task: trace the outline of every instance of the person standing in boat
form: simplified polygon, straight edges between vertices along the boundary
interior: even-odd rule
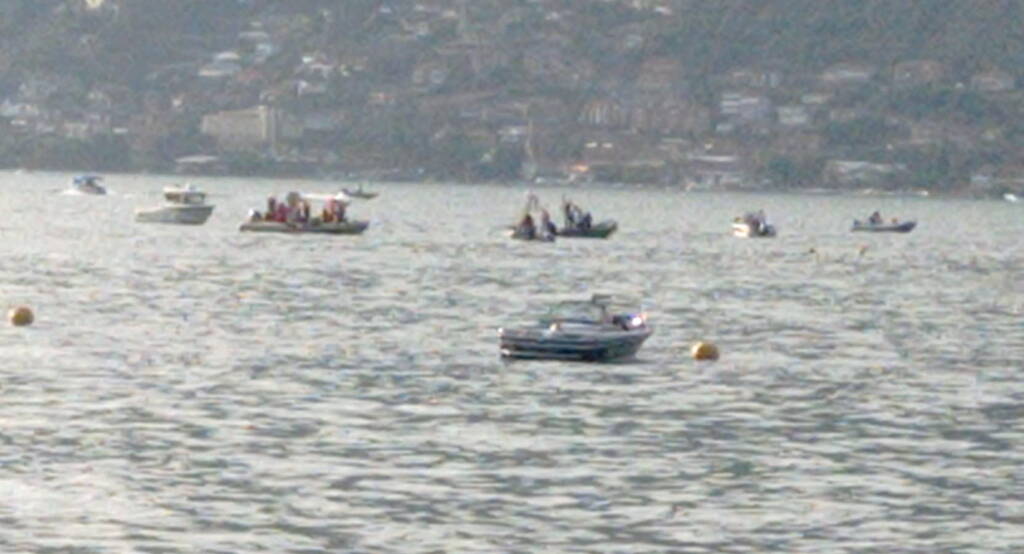
[[[566,198],[563,202],[563,215],[565,223],[565,227],[570,228],[574,227],[575,223],[573,210],[573,206],[571,201]]]
[[[876,211],[870,215],[868,219],[868,222],[873,225],[879,225],[883,223],[883,219],[879,211]]]

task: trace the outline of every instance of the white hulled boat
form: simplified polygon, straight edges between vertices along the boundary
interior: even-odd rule
[[[136,210],[136,218],[137,222],[201,225],[205,223],[212,213],[215,206],[205,203],[206,194],[190,183],[182,187],[168,187],[163,190],[165,204],[156,208]]]

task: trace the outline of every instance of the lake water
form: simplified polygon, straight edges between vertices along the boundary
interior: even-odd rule
[[[536,189],[553,209],[566,193],[600,218],[618,218],[621,231],[608,241],[514,242],[501,233],[523,204],[524,190],[498,186],[380,184],[380,198],[354,204],[350,214],[373,221],[362,237],[252,235],[236,231],[248,209],[290,189],[334,192],[330,183],[198,179],[218,208],[202,228],[135,224],[133,209],[157,204],[168,177],[109,176],[110,197],[60,196],[67,174],[0,174],[2,307],[26,303],[36,311],[33,327],[0,327],[0,550],[14,552],[786,552],[1017,552],[1024,543],[1024,250],[1024,208],[1007,202],[849,196],[697,194],[658,188]],[[646,307],[656,331],[634,362],[606,365],[500,361],[495,329],[502,324],[527,323],[553,301],[587,297],[597,291]],[[763,207],[781,232],[775,240],[742,240],[727,234],[734,215]],[[920,222],[910,235],[850,234],[850,222],[874,211]],[[716,341],[724,356],[716,363],[694,363],[687,351],[696,340]]]

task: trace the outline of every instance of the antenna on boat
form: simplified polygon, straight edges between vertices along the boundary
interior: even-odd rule
[[[606,306],[611,303],[612,295],[608,294],[594,293],[591,298],[591,303],[597,305]]]

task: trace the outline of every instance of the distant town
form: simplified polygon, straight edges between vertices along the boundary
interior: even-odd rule
[[[0,163],[9,168],[180,172],[190,174],[292,175],[348,179],[499,181],[529,180],[648,183],[712,190],[807,188],[944,191],[980,195],[1024,192],[1024,157],[1020,156],[1021,69],[985,59],[972,67],[922,55],[883,63],[854,57],[822,61],[816,66],[764,55],[758,63],[696,64],[701,54],[672,42],[708,3],[685,0],[508,1],[468,0],[227,2],[214,19],[188,22],[201,13],[128,0],[40,0],[48,11],[32,20],[52,34],[17,44],[6,42],[0,51]],[[161,34],[162,8],[172,33]]]

